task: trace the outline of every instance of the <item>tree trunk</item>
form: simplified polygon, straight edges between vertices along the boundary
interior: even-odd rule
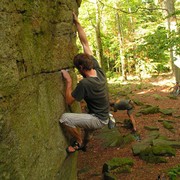
[[[100,2],[96,1],[96,28],[95,26],[96,35],[97,51],[98,58],[100,62],[100,64],[103,70],[105,71],[106,69],[105,62],[103,60],[103,48],[101,38],[101,32],[100,28],[101,24],[100,26],[101,22],[100,9],[99,3]]]
[[[176,31],[176,32],[178,31],[177,26],[177,20],[175,15],[173,15],[175,12],[175,7],[174,5],[175,1],[173,0],[165,0],[162,2],[162,6],[167,10],[166,13],[167,17],[168,15],[167,21],[167,25],[168,29],[171,33],[171,31]],[[170,54],[172,69],[173,73],[175,76],[176,81],[180,82],[180,68],[177,67],[174,63],[174,59],[178,59],[178,58],[175,53],[176,51],[176,47],[171,47],[170,50]]]
[[[120,18],[118,13],[115,15],[117,16],[118,30],[118,35],[119,47],[120,59],[121,65],[121,69],[123,80],[124,80],[128,79],[126,78],[125,69],[125,62],[123,54],[123,45],[122,34],[120,22]]]

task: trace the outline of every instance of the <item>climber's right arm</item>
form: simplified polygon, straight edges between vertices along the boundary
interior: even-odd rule
[[[76,26],[78,33],[79,38],[83,48],[85,54],[93,55],[92,54],[92,52],[89,46],[89,45],[85,32],[80,23],[75,13],[73,11],[73,17],[74,23]]]

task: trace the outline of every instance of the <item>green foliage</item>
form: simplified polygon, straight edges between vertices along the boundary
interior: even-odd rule
[[[152,0],[148,0],[148,3],[147,1],[142,5],[141,6],[140,13],[139,11],[138,18],[139,21],[138,22],[141,27],[141,24],[143,28],[150,28],[151,23],[158,22],[159,22],[161,18],[162,20],[162,15],[160,11],[154,9],[158,8],[158,6],[154,4],[154,1]]]
[[[108,78],[113,78],[111,77],[115,78],[118,78],[119,76],[120,75],[112,71],[107,71],[106,74],[107,79]]]
[[[175,48],[175,53],[176,55],[180,55],[180,44],[179,46],[180,39],[179,32],[171,31],[173,32],[169,32],[169,37],[168,46],[171,47],[175,47],[174,50]],[[177,28],[178,28],[179,30],[180,26],[179,24]]]
[[[157,62],[167,63],[168,57],[167,53],[168,49],[170,46],[168,42],[169,42],[169,40],[168,35],[167,37],[168,32],[165,28],[165,27],[160,26],[152,33],[150,33],[144,37],[144,44],[139,46],[137,49],[137,52],[146,51],[146,55],[149,59],[153,59],[156,63]]]
[[[169,48],[174,47],[176,47],[176,54],[179,55],[180,53],[180,45],[179,47],[180,38],[177,33],[177,32],[172,31],[171,33],[162,26],[158,26],[153,32],[151,32],[143,37],[139,38],[141,39],[136,39],[136,43],[137,45],[135,49],[129,49],[126,53],[126,57],[133,58],[135,58],[138,63],[142,62],[139,66],[140,70],[143,67],[141,66],[146,64],[146,68],[144,69],[151,69],[151,73],[154,69],[154,71],[161,72],[169,72],[170,68],[168,64],[169,58]],[[153,64],[155,66],[152,66],[152,62]]]
[[[170,179],[171,180],[176,180],[179,176],[180,178],[180,164],[178,165],[176,166],[178,167],[174,167],[168,170],[168,173],[167,173]]]
[[[106,0],[98,1],[98,4],[100,13],[101,31],[101,37],[103,49],[104,62],[108,68],[107,76],[112,78],[115,74],[108,71],[117,72],[121,75],[122,70],[121,57],[123,57],[125,61],[125,67],[124,71],[129,74],[138,75],[140,79],[145,76],[145,74],[166,72],[170,72],[170,48],[173,48],[174,54],[179,55],[180,53],[180,45],[179,47],[180,38],[178,33],[174,31],[170,32],[165,28],[165,23],[168,17],[164,17],[164,11],[161,10],[160,3],[156,4],[154,0],[133,0],[129,1],[125,0],[120,1]],[[85,28],[92,49],[95,55],[97,50],[96,39],[96,6],[96,1],[83,0],[80,10],[80,20]],[[175,11],[175,13],[170,15],[179,15],[179,11]],[[117,13],[119,16],[119,21],[117,21]],[[120,26],[120,31],[118,31],[118,26]],[[174,6],[178,6],[177,2]],[[121,44],[119,40],[119,39],[121,39]]]

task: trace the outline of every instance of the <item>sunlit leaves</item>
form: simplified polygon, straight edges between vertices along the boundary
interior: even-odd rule
[[[139,58],[144,67],[150,66],[152,63],[152,70],[155,66],[160,67],[163,71],[163,67],[170,62],[169,49],[173,46],[176,54],[180,54],[180,50],[179,43],[180,42],[179,35],[175,32],[168,32],[165,28],[165,22],[167,17],[164,16],[164,12],[165,10],[160,7],[159,1],[155,0],[83,0],[81,7],[79,11],[80,15],[80,19],[87,34],[90,44],[93,49],[93,52],[96,52],[97,47],[96,42],[95,28],[96,20],[96,2],[99,1],[101,20],[101,35],[103,47],[104,60],[108,65],[110,69],[114,70],[121,67],[120,54],[120,48],[123,48],[123,55],[126,61],[126,67],[128,72],[132,73],[137,71],[135,64]],[[122,45],[120,46],[118,39],[118,23],[116,17],[118,13],[120,20],[121,37],[122,39]],[[178,15],[178,11],[175,11],[176,15]]]

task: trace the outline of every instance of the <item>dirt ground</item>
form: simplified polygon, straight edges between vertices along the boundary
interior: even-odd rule
[[[142,140],[147,137],[148,131],[143,126],[155,126],[159,128],[159,132],[163,135],[167,136],[168,138],[173,139],[180,141],[180,95],[175,99],[169,98],[169,88],[173,86],[174,82],[173,78],[168,77],[158,77],[145,80],[138,85],[133,82],[126,85],[119,85],[119,89],[110,90],[110,99],[124,98],[121,93],[122,87],[128,87],[131,92],[127,96],[132,99],[137,99],[145,104],[154,105],[158,106],[163,109],[172,108],[175,110],[175,114],[168,116],[162,115],[162,113],[150,114],[146,115],[136,116],[137,113],[141,107],[136,105],[133,114],[135,118],[137,125],[138,132]],[[78,180],[102,180],[102,168],[104,163],[114,157],[129,157],[134,160],[134,164],[131,170],[131,173],[122,173],[116,176],[118,180],[157,180],[160,175],[162,180],[163,173],[169,169],[180,164],[180,149],[176,149],[176,157],[167,157],[168,163],[163,163],[155,164],[147,163],[139,158],[138,156],[134,156],[132,152],[132,147],[133,143],[137,143],[137,140],[123,147],[112,147],[104,148],[102,145],[102,141],[96,136],[100,132],[97,130],[89,144],[86,152],[78,151]],[[124,135],[131,133],[131,129],[126,129],[120,125],[123,120],[128,118],[126,111],[119,111],[113,114],[117,122],[117,127],[120,133]],[[161,119],[171,120],[175,122],[174,129],[176,133],[173,133],[167,129],[163,127],[162,123],[157,121]]]

